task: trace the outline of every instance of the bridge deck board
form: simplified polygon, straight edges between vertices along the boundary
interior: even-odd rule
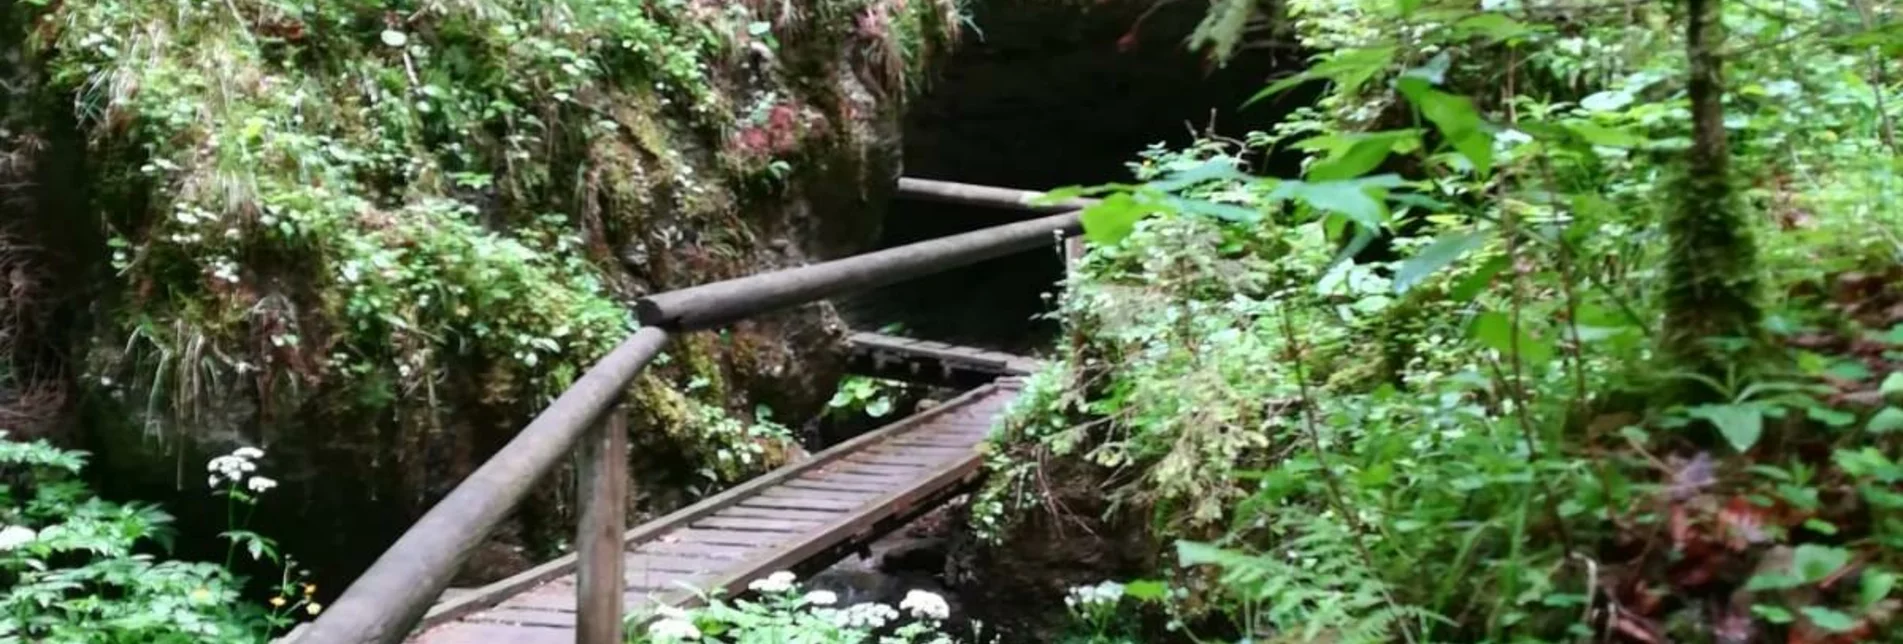
[[[696,600],[688,588],[740,591],[752,580],[869,536],[975,478],[981,461],[977,443],[1021,387],[1016,380],[1005,379],[785,468],[629,532],[626,548],[626,605],[631,614],[662,604],[683,606]],[[479,642],[569,643],[575,641],[575,578],[572,555],[565,569],[552,562],[513,578],[440,602],[409,641],[424,644],[461,644]]]
[[[941,362],[945,367],[990,373],[1002,376],[1023,376],[1031,374],[1041,366],[1041,360],[992,350],[952,345],[940,342],[865,332],[854,332],[848,336],[848,342],[855,353],[870,357],[876,363],[892,360],[919,359]]]

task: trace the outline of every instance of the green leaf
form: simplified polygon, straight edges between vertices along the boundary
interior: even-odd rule
[[[1866,427],[1869,432],[1879,434],[1894,432],[1903,429],[1903,409],[1891,406],[1887,406],[1872,417]]]
[[[1753,613],[1773,624],[1788,624],[1794,620],[1794,616],[1784,608],[1775,605],[1765,604],[1754,604],[1751,609]]]
[[[1758,406],[1749,404],[1720,404],[1716,405],[1703,405],[1689,409],[1690,416],[1704,419],[1712,423],[1732,446],[1740,452],[1748,451],[1761,438],[1762,428],[1762,411]]]
[[[1336,149],[1326,158],[1310,167],[1306,177],[1310,181],[1329,181],[1355,178],[1375,169],[1388,155],[1394,146],[1394,138],[1386,136],[1369,136],[1358,138],[1348,145]]]
[[[1484,264],[1473,274],[1463,279],[1450,290],[1448,297],[1455,302],[1467,302],[1472,300],[1476,297],[1490,285],[1493,279],[1509,265],[1509,259],[1504,255],[1495,257]]]
[[[1159,580],[1134,580],[1124,585],[1124,593],[1128,596],[1143,601],[1151,601],[1163,599],[1168,595],[1168,589],[1164,582]]]
[[[1114,194],[1085,209],[1079,216],[1087,239],[1097,245],[1112,245],[1121,241],[1133,231],[1137,221],[1151,212],[1150,208],[1140,203],[1128,194]]]
[[[1454,29],[1462,34],[1482,36],[1491,41],[1507,40],[1529,33],[1530,29],[1519,22],[1501,13],[1480,13],[1459,21],[1454,25]]]
[[[1346,91],[1358,88],[1390,64],[1397,49],[1393,46],[1380,47],[1336,50],[1307,70],[1272,84],[1254,95],[1243,103],[1243,107],[1311,80],[1328,78]]]
[[[1896,574],[1883,570],[1873,568],[1862,573],[1859,591],[1859,607],[1867,610],[1886,597],[1893,591],[1897,584],[1898,578]]]
[[[1390,174],[1360,179],[1322,182],[1284,181],[1268,196],[1268,200],[1289,199],[1299,200],[1318,210],[1341,214],[1368,230],[1379,230],[1385,225],[1387,216],[1385,206],[1366,191],[1371,187],[1390,187],[1396,180]]]
[[[1822,630],[1834,633],[1843,633],[1852,630],[1858,624],[1856,619],[1837,610],[1819,606],[1808,606],[1799,609],[1812,624]]]
[[[865,410],[868,415],[874,418],[883,417],[891,411],[892,407],[892,399],[885,397],[880,397],[872,400],[866,405]]]
[[[1490,173],[1492,160],[1492,137],[1483,130],[1484,121],[1470,99],[1433,89],[1426,80],[1418,77],[1403,77],[1396,82],[1402,93],[1421,110],[1422,114],[1432,122],[1447,141],[1473,165],[1477,173],[1485,175]]]
[[[1631,148],[1636,147],[1643,143],[1643,139],[1622,129],[1614,128],[1600,125],[1590,121],[1580,120],[1566,123],[1565,127],[1581,139],[1592,145],[1617,148]]]
[[[1516,340],[1514,330],[1510,319],[1505,313],[1490,311],[1477,315],[1471,328],[1472,335],[1485,346],[1499,352],[1502,357],[1512,356]],[[1528,363],[1539,363],[1551,358],[1552,347],[1547,343],[1538,340],[1522,325],[1517,334],[1519,358]]]
[[[1238,169],[1236,160],[1228,157],[1216,157],[1190,169],[1172,173],[1158,180],[1147,183],[1148,187],[1167,192],[1173,192],[1202,183],[1219,180],[1244,180],[1250,178]]]
[[[1850,554],[1848,550],[1842,548],[1809,544],[1796,546],[1793,553],[1793,567],[1798,576],[1806,583],[1812,583],[1822,580],[1843,567],[1849,562]]]
[[[1892,372],[1886,376],[1880,385],[1879,392],[1882,396],[1887,397],[1903,394],[1903,372]]]
[[[1488,236],[1478,231],[1464,231],[1442,235],[1416,255],[1406,260],[1397,268],[1393,286],[1397,293],[1405,292],[1434,273],[1444,268],[1468,253],[1484,244]]]
[[[1838,532],[1838,528],[1830,522],[1815,518],[1811,518],[1804,521],[1802,525],[1809,530],[1826,535],[1833,535]]]
[[[1181,212],[1213,217],[1230,222],[1247,223],[1258,222],[1261,218],[1261,212],[1247,207],[1205,200],[1177,198],[1171,197],[1167,202]]]

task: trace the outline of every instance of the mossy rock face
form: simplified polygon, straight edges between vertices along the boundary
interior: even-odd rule
[[[12,173],[21,161],[58,161],[57,183],[8,184],[7,203],[84,223],[72,234],[25,233],[79,263],[61,277],[83,303],[60,338],[87,444],[116,493],[169,500],[195,532],[224,529],[204,486],[203,461],[241,444],[266,448],[266,473],[281,480],[256,525],[329,579],[348,579],[633,327],[626,303],[639,295],[850,254],[873,242],[899,161],[898,128],[906,99],[954,39],[958,17],[950,2],[835,0],[749,3],[613,0],[417,3],[398,0],[178,3],[126,0],[8,7],[7,77],[30,94],[7,106],[0,137]],[[661,511],[683,500],[676,490],[716,486],[768,467],[796,447],[774,422],[817,412],[840,368],[838,315],[816,304],[679,344],[631,390],[641,511]],[[572,516],[570,472],[561,472],[500,532],[504,543],[462,582],[479,582],[560,545]]]

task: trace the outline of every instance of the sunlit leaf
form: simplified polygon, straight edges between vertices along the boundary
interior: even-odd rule
[[[1257,93],[1243,103],[1243,107],[1311,80],[1328,79],[1344,90],[1352,90],[1358,88],[1390,64],[1397,48],[1393,46],[1336,50],[1305,71],[1272,84]]]
[[[1603,126],[1589,121],[1582,120],[1565,123],[1565,127],[1588,143],[1593,145],[1618,148],[1630,148],[1638,146],[1644,141],[1639,137],[1621,129]]]
[[[1903,410],[1896,407],[1885,407],[1873,416],[1866,427],[1867,431],[1876,434],[1883,434],[1903,430]]]
[[[1843,548],[1813,544],[1803,544],[1796,547],[1793,552],[1792,567],[1801,580],[1807,583],[1821,581],[1848,564],[1852,553]]]
[[[1087,239],[1095,244],[1110,245],[1120,242],[1132,232],[1137,221],[1151,212],[1151,208],[1140,203],[1128,194],[1114,194],[1083,210],[1079,217]]]
[[[1444,138],[1473,165],[1477,173],[1485,176],[1491,172],[1493,140],[1483,129],[1484,121],[1470,99],[1433,89],[1426,80],[1416,77],[1403,77],[1396,82],[1401,91],[1441,133]]]
[[[1442,235],[1416,255],[1402,262],[1396,271],[1393,285],[1396,292],[1404,292],[1483,244],[1488,236],[1478,231],[1464,231]]]
[[[1739,452],[1748,451],[1759,439],[1762,433],[1762,410],[1758,406],[1749,404],[1714,404],[1691,408],[1688,412],[1693,417],[1704,419],[1712,423],[1726,440]]]
[[[1144,601],[1152,601],[1162,599],[1168,595],[1168,589],[1164,582],[1157,580],[1134,580],[1124,585],[1124,592],[1127,596]]]
[[[1825,607],[1817,606],[1808,606],[1800,608],[1800,612],[1816,627],[1827,632],[1838,633],[1850,632],[1858,624],[1856,619],[1839,611]]]
[[[1887,597],[1897,585],[1898,579],[1897,575],[1888,571],[1879,569],[1869,569],[1862,572],[1859,590],[1859,608],[1868,609]]]

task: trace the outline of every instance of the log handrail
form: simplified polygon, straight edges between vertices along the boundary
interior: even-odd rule
[[[1077,199],[1056,205],[1032,205],[1040,192],[901,178],[898,197],[1059,214],[820,263],[648,296],[635,304],[641,326],[578,379],[512,439],[432,507],[370,565],[317,620],[286,639],[301,644],[365,643],[394,644],[408,635],[468,556],[567,454],[580,452],[581,509],[576,552],[583,577],[577,588],[578,642],[606,644],[622,641],[621,552],[627,498],[625,422],[618,408],[627,385],[665,346],[671,333],[708,329],[756,315],[843,294],[866,290],[1036,247],[1080,233],[1079,210],[1094,201]]]

